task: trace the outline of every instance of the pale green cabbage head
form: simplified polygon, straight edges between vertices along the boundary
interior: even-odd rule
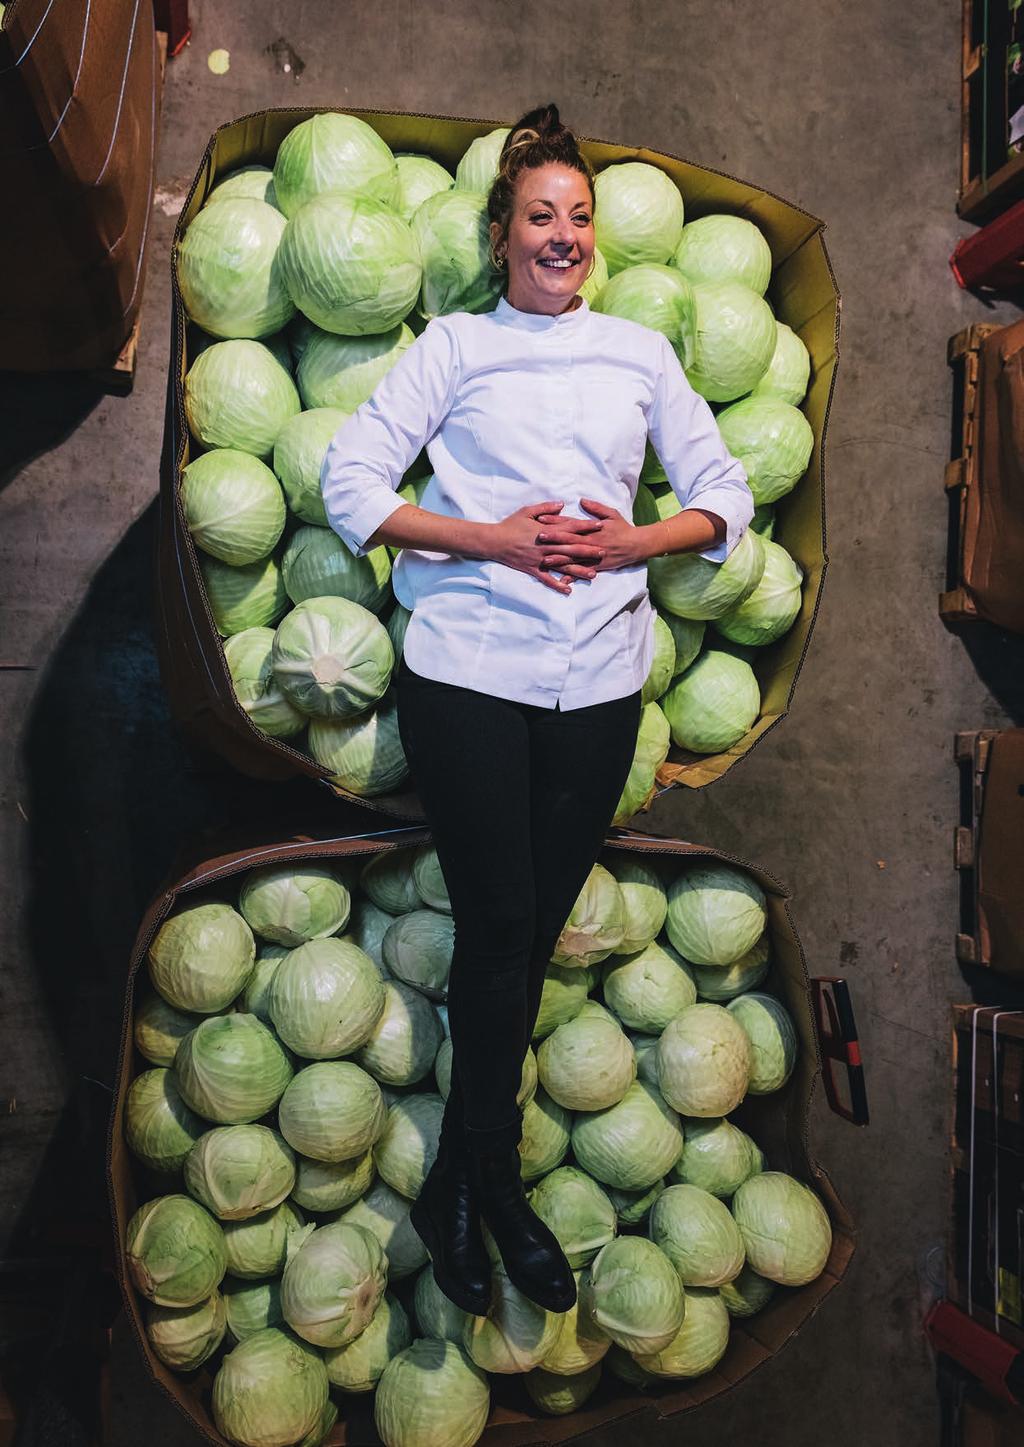
[[[677,553],[649,559],[649,570],[652,595],[660,609],[696,621],[717,619],[752,593],[760,581],[765,568],[765,545],[760,535],[748,528],[725,562],[712,562],[693,552]]]
[[[624,318],[662,333],[669,341],[684,368],[689,367],[694,359],[696,318],[692,286],[681,271],[667,265],[648,263],[628,266],[615,274],[595,299],[592,310]]]
[[[523,1107],[522,1136],[519,1146],[522,1178],[528,1181],[545,1176],[559,1165],[569,1151],[572,1114],[550,1098],[542,1088],[538,1088],[534,1096]]]
[[[666,264],[672,257],[681,239],[684,217],[683,197],[673,180],[656,167],[645,162],[627,161],[606,165],[595,179],[595,235],[612,277],[625,268],[647,263]]]
[[[765,568],[759,583],[752,593],[717,620],[716,627],[723,636],[738,644],[750,646],[765,646],[784,636],[792,626],[801,610],[803,571],[786,550],[769,539],[764,539]]]
[[[320,484],[320,473],[328,446],[349,415],[348,411],[336,406],[314,406],[289,419],[282,428],[275,442],[273,453],[273,470],[282,488],[289,509],[304,522],[323,528],[328,526]]]
[[[280,1101],[278,1116],[279,1130],[294,1150],[312,1159],[330,1162],[349,1160],[363,1155],[376,1141],[384,1128],[386,1112],[379,1085],[364,1069],[349,1061],[324,1061],[305,1067],[295,1075]]]
[[[326,192],[306,202],[290,217],[279,250],[281,272],[291,297],[303,314],[324,330],[345,336],[380,334],[398,326],[410,311],[420,290],[422,268],[413,231],[391,207],[366,192]]]
[[[751,1057],[749,1041],[744,1029],[719,1005],[698,1003],[683,1010],[666,1026],[659,1039],[657,1050],[657,1066],[660,1089],[665,1099],[684,1116],[719,1117],[729,1114],[746,1095]]]
[[[642,687],[641,702],[645,704],[657,700],[666,690],[675,674],[675,643],[672,631],[661,615],[655,614],[653,626],[654,640],[654,649],[651,665],[646,679]]]
[[[254,1015],[236,1013],[206,1018],[182,1041],[175,1058],[175,1070],[183,1099],[203,1118],[219,1124],[246,1124],[257,1120],[277,1104],[294,1073],[291,1062],[278,1037]]]
[[[454,184],[454,177],[439,163],[429,156],[416,153],[395,152],[399,178],[399,196],[396,208],[407,223],[411,221],[415,212],[424,201],[434,194],[451,189]]]
[[[369,1231],[346,1220],[316,1228],[289,1257],[282,1276],[281,1305],[284,1319],[300,1337],[319,1347],[338,1347],[354,1339],[368,1326],[385,1290],[388,1262],[376,1237]]]
[[[670,1174],[672,1183],[685,1184],[701,1188],[717,1197],[730,1197],[747,1178],[761,1169],[761,1153],[751,1138],[726,1118],[706,1118],[687,1118],[684,1122],[685,1139],[683,1152]]]
[[[668,720],[657,702],[649,702],[642,707],[633,761],[612,821],[616,825],[620,825],[645,806],[655,787],[657,771],[667,758],[671,740]],[[625,937],[616,950],[621,951]]]
[[[370,1035],[354,1056],[356,1062],[380,1081],[391,1086],[414,1085],[428,1075],[442,1043],[442,1026],[435,1009],[420,991],[398,980],[388,979],[385,984],[384,1009]]]
[[[669,1187],[661,1194],[651,1210],[648,1229],[650,1237],[672,1261],[684,1286],[716,1287],[735,1278],[744,1263],[744,1246],[735,1222],[728,1208],[717,1196],[694,1185],[676,1184]]]
[[[602,860],[619,885],[625,907],[626,930],[616,954],[631,955],[644,948],[654,940],[663,927],[667,910],[667,893],[659,875],[650,863],[637,856],[620,851],[609,850]]]
[[[246,876],[240,892],[239,908],[249,926],[261,939],[293,949],[312,940],[340,933],[347,922],[351,907],[349,890],[329,868],[303,861],[298,867],[285,863],[252,871]]]
[[[511,132],[509,127],[499,127],[474,139],[468,146],[458,164],[454,184],[458,189],[487,194],[496,178],[502,149]]]
[[[324,1359],[330,1384],[342,1392],[353,1394],[372,1391],[391,1360],[412,1342],[412,1334],[408,1318],[398,1299],[386,1293],[381,1299],[371,1320],[358,1336],[342,1345],[325,1350]]]
[[[270,996],[270,1014],[280,1038],[293,1050],[306,1059],[329,1060],[352,1053],[368,1041],[386,1006],[384,984],[373,962],[357,946],[339,939],[316,939],[291,951],[275,973]]]
[[[815,1192],[788,1174],[773,1171],[751,1176],[737,1191],[732,1203],[732,1210],[743,1239],[749,1264],[759,1274],[781,1285],[802,1286],[816,1279],[824,1269],[832,1244],[831,1226],[825,1209]]]
[[[728,864],[713,862],[679,871],[669,886],[666,928],[672,944],[688,960],[698,965],[725,966],[739,960],[760,941],[768,918],[765,893],[749,873]]]
[[[616,1211],[619,1226],[645,1226],[652,1206],[667,1186],[662,1178],[649,1187],[641,1190],[626,1191],[609,1187],[607,1193]]]
[[[430,845],[423,845],[414,852],[412,868],[413,877],[417,892],[424,905],[430,908],[451,914],[451,904],[447,886],[436,849]]]
[[[686,375],[694,389],[708,401],[719,402],[731,401],[749,392],[768,370],[776,346],[776,322],[770,306],[757,292],[739,282],[726,281],[704,283],[693,286],[697,319],[695,358]]]
[[[459,187],[457,182],[456,189],[438,193],[424,201],[413,216],[410,228],[422,262],[422,287],[417,308],[425,320],[456,312],[482,313],[493,310],[503,283],[503,273],[495,271],[490,262],[487,202],[485,195]]]
[[[681,1154],[683,1143],[683,1130],[677,1115],[657,1089],[645,1081],[636,1080],[618,1103],[602,1111],[576,1114],[572,1127],[572,1148],[577,1164],[602,1183],[622,1189],[644,1189],[666,1174]]]
[[[745,398],[720,413],[716,419],[722,438],[732,455],[742,462],[755,503],[761,505],[773,503],[791,491],[807,470],[814,444],[813,431],[805,416],[794,406],[777,398],[760,396]]]
[[[361,191],[391,206],[397,204],[399,191],[398,167],[391,149],[371,126],[357,117],[339,113],[324,113],[315,115],[297,124],[279,145],[274,168],[274,181],[277,203],[287,217],[291,217],[309,200],[326,192]]]
[[[772,397],[798,407],[806,397],[810,373],[810,357],[807,347],[796,333],[784,323],[777,321],[777,343],[768,370],[752,390],[751,397]]]
[[[344,1210],[362,1196],[374,1181],[375,1171],[372,1148],[363,1154],[340,1162],[325,1162],[299,1156],[296,1163],[296,1178],[291,1197],[300,1207],[319,1213]]]
[[[231,340],[216,343],[203,351],[189,368],[184,381],[184,405],[190,431],[207,448],[237,449],[262,459],[270,456],[279,433],[288,419],[300,411],[299,395],[288,371],[266,346],[254,340]]]
[[[221,1287],[226,1314],[227,1330],[237,1344],[259,1331],[284,1323],[280,1305],[280,1278],[253,1281],[227,1276]]]
[[[672,739],[679,747],[701,755],[728,751],[748,733],[760,714],[761,696],[757,678],[749,662],[719,650],[709,649],[675,681],[663,697],[662,706],[671,729]]]
[[[259,199],[228,197],[212,207],[204,206],[189,225],[176,253],[176,273],[184,307],[190,318],[211,335],[226,339],[263,337],[278,331],[294,316],[295,307],[285,285],[280,264],[280,248],[286,222],[278,209]]]
[[[589,1398],[597,1388],[601,1375],[601,1362],[597,1363],[569,1376],[537,1367],[525,1375],[524,1384],[531,1399],[539,1409],[551,1415],[568,1415],[578,1410]]]
[[[404,849],[379,853],[370,857],[362,867],[359,879],[360,886],[378,908],[393,916],[401,915],[420,908],[423,902],[416,885],[413,867],[415,852]]]
[[[657,1378],[688,1378],[702,1375],[713,1369],[725,1354],[729,1342],[730,1319],[718,1289],[693,1287],[686,1290],[686,1312],[682,1325],[671,1342],[655,1354],[638,1356],[638,1363],[642,1370]]]
[[[204,207],[228,199],[256,199],[276,207],[276,193],[274,187],[272,169],[260,164],[251,164],[240,167],[228,174],[214,186],[204,203]]]
[[[653,941],[633,955],[614,957],[606,963],[603,985],[605,1002],[623,1024],[646,1034],[659,1034],[676,1014],[696,1001],[697,991],[690,966],[669,944]]]
[[[582,1281],[583,1305],[599,1328],[618,1346],[632,1353],[656,1351],[672,1340],[684,1319],[686,1296],[674,1266],[661,1249],[651,1241],[639,1236],[623,1236],[612,1241],[601,1250],[591,1263],[588,1274]]]
[[[788,1080],[795,1066],[799,1046],[795,1024],[790,1014],[778,999],[768,994],[747,992],[734,1000],[726,1007],[745,1030],[751,1042],[751,1064],[749,1090],[752,1094],[765,1094],[780,1089]]]
[[[223,1220],[242,1220],[273,1208],[289,1195],[295,1182],[295,1154],[278,1132],[261,1125],[247,1124],[221,1127],[205,1132],[191,1149],[184,1165],[184,1180],[187,1191],[213,1214]]]
[[[709,965],[705,966],[694,964],[692,968],[700,998],[719,1003],[726,1002],[747,990],[753,989],[764,980],[768,972],[770,963],[770,949],[767,929],[759,940],[738,960],[727,966]]]
[[[586,1373],[599,1364],[611,1346],[611,1340],[593,1318],[590,1298],[583,1288],[590,1272],[585,1268],[574,1272],[577,1288],[577,1298],[568,1311],[559,1315],[560,1329],[553,1345],[538,1368],[550,1376],[563,1379]]]
[[[205,1123],[189,1108],[181,1097],[174,1072],[169,1068],[161,1067],[141,1072],[131,1083],[126,1094],[124,1113],[125,1138],[132,1153],[149,1168],[162,1174],[172,1174],[181,1169],[190,1151],[205,1129]]]
[[[621,1099],[635,1078],[636,1068],[632,1045],[614,1020],[581,1013],[575,1019],[557,1027],[540,1045],[537,1052],[537,1066],[540,1083],[554,1100],[570,1110],[596,1111],[611,1106]]]
[[[454,948],[454,923],[451,915],[434,910],[419,908],[402,915],[389,926],[382,940],[382,953],[385,964],[394,977],[419,990],[430,999],[444,999]]]
[[[341,1220],[363,1226],[377,1238],[386,1254],[392,1282],[419,1271],[428,1258],[427,1250],[408,1218],[412,1202],[394,1190],[383,1180],[378,1179],[362,1197],[344,1212]]]
[[[203,554],[199,561],[205,590],[216,628],[223,638],[249,629],[274,625],[286,610],[289,602],[278,563],[272,556],[247,566],[235,567]]]
[[[225,1357],[213,1384],[212,1409],[218,1431],[240,1447],[269,1447],[275,1443],[297,1443],[319,1423],[328,1404],[328,1380],[321,1354],[286,1331],[272,1327],[250,1335]]]
[[[402,322],[382,333],[356,336],[344,336],[314,328],[298,362],[296,378],[303,405],[311,409],[339,409],[348,416],[369,399],[384,376],[416,338],[408,325]],[[306,521],[317,522],[318,518],[311,516]],[[331,439],[327,437],[325,450]]]
[[[386,629],[367,608],[338,596],[317,596],[298,604],[281,623],[275,636],[272,658],[275,677],[294,707],[319,720],[350,720],[370,709],[383,696],[391,677],[394,655]]]
[[[759,228],[745,218],[715,213],[692,221],[685,226],[672,262],[693,284],[739,282],[761,296],[766,292],[771,277],[772,263],[770,248]]]
[[[172,1370],[185,1373],[196,1370],[217,1350],[224,1338],[226,1329],[225,1302],[216,1290],[206,1299],[191,1307],[175,1308],[147,1304],[145,1315],[145,1330],[150,1345],[157,1358]]]
[[[386,1367],[378,1383],[374,1406],[374,1423],[385,1447],[472,1447],[483,1432],[490,1409],[490,1390],[486,1375],[471,1360],[459,1344],[433,1339],[420,1339],[398,1354]]]
[[[255,963],[255,944],[251,930],[239,913],[225,902],[210,902],[181,908],[163,922],[149,947],[147,957],[150,979],[158,993],[171,1005],[181,1010],[204,1015],[216,1013],[229,1005],[246,983]]]
[[[433,1273],[432,1264],[427,1264],[416,1278],[413,1302],[415,1318],[420,1336],[451,1342],[461,1345],[465,1327],[469,1314],[454,1304],[439,1288]]]
[[[287,1199],[271,1210],[245,1220],[224,1222],[223,1230],[227,1251],[228,1272],[242,1280],[261,1280],[282,1273],[289,1255],[315,1228],[306,1224],[303,1214]]]
[[[582,1268],[615,1235],[617,1226],[616,1211],[605,1191],[585,1172],[574,1167],[559,1167],[548,1174],[530,1191],[528,1199],[532,1210],[554,1233],[570,1265],[575,1269]]]
[[[471,1359],[483,1370],[500,1374],[512,1374],[528,1371],[537,1366],[554,1344],[559,1332],[559,1315],[536,1304],[512,1284],[503,1269],[497,1268],[493,1274],[492,1300],[486,1316],[470,1316],[465,1327],[463,1344]]]
[[[549,964],[545,973],[537,1018],[532,1037],[535,1043],[548,1035],[558,1026],[576,1017],[580,1012],[589,992],[589,977],[579,969]]]
[[[747,1317],[753,1315],[764,1307],[775,1292],[775,1283],[755,1272],[749,1265],[745,1265],[739,1274],[732,1282],[726,1283],[720,1288],[721,1297],[731,1317]]]
[[[209,1298],[219,1285],[228,1266],[224,1234],[218,1222],[189,1196],[171,1193],[143,1204],[128,1221],[125,1240],[126,1259],[132,1281],[141,1294],[157,1306],[177,1308],[192,1307]]]
[[[136,1005],[134,1015],[133,1036],[136,1047],[146,1060],[157,1066],[172,1067],[178,1045],[183,1037],[199,1023],[201,1017],[195,1014],[179,1010],[169,1004],[158,994],[148,989],[141,1002]]]
[[[282,556],[281,565],[286,590],[294,604],[326,596],[343,597],[377,615],[388,599],[391,562],[387,547],[378,547],[361,556],[354,555],[336,534],[323,527],[309,525],[299,528],[292,534]]]
[[[444,1103],[439,1095],[423,1092],[400,1097],[389,1109],[383,1132],[373,1147],[374,1160],[378,1174],[391,1187],[410,1200],[417,1198],[437,1154]]]
[[[234,566],[254,563],[271,553],[281,536],[286,520],[285,499],[277,479],[269,467],[251,454],[236,449],[216,448],[200,455],[182,470],[179,494],[187,526],[196,545],[206,553]]]
[[[308,739],[313,759],[328,771],[330,781],[361,797],[374,797],[397,790],[407,779],[409,771],[399,735],[394,689],[389,689],[374,708],[349,719],[311,718]]]
[[[550,963],[565,967],[587,966],[600,962],[620,946],[625,932],[626,915],[624,901],[614,876],[601,864],[594,864],[591,869],[556,943]]]
[[[236,699],[253,724],[274,738],[291,738],[305,728],[307,720],[287,699],[274,677],[272,666],[273,629],[264,627],[250,627],[225,639],[224,654]]]

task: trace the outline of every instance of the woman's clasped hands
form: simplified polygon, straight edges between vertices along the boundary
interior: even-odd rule
[[[523,507],[496,524],[494,559],[508,566],[527,573],[560,592],[570,593],[573,579],[591,580],[597,573],[633,564],[640,560],[635,527],[615,509],[594,499],[580,498],[580,505],[593,517],[581,518],[559,516],[565,502],[551,500]]]

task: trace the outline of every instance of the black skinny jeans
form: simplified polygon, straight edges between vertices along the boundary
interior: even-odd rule
[[[456,938],[448,989],[448,1017],[453,1050],[452,1088],[445,1116],[445,1132],[461,1129],[482,1145],[519,1141],[522,1115],[516,1104],[523,1059],[536,1022],[546,967],[562,928],[600,850],[633,760],[640,717],[640,689],[629,696],[565,712],[511,701],[417,675],[402,658],[397,674],[397,712],[401,741],[430,827],[451,899]]]

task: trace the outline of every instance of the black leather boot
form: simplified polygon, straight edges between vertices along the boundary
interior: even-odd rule
[[[492,1267],[484,1244],[465,1146],[451,1134],[443,1131],[437,1157],[410,1212],[411,1223],[430,1253],[435,1281],[446,1297],[463,1310],[475,1315],[485,1315],[490,1305],[492,1293]]]
[[[480,1212],[498,1247],[509,1279],[526,1296],[536,1304],[556,1312],[567,1312],[576,1301],[576,1286],[572,1270],[554,1234],[528,1205],[522,1180],[519,1150],[514,1143],[501,1145],[477,1144],[470,1135],[468,1140],[472,1177]]]

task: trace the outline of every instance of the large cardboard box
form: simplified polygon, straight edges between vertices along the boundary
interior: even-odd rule
[[[775,538],[797,559],[805,574],[802,610],[793,628],[774,645],[757,651],[755,667],[762,693],[762,714],[745,737],[725,753],[703,756],[672,748],[657,783],[701,788],[723,775],[785,717],[808,646],[825,573],[824,438],[838,356],[839,296],[825,246],[821,221],[769,192],[669,154],[581,137],[584,152],[596,169],[613,161],[638,160],[658,165],[680,186],[689,220],[716,211],[747,216],[762,229],[773,251],[773,277],[768,296],[777,313],[807,344],[812,364],[810,388],[803,408],[815,435],[809,470],[793,492],[778,503]],[[164,448],[161,466],[161,535],[158,580],[158,643],[163,677],[177,718],[195,742],[218,752],[246,774],[276,780],[300,774],[327,782],[327,771],[284,741],[274,740],[255,727],[236,701],[178,495],[180,470],[193,456],[183,406],[183,379],[190,364],[183,307],[176,281]],[[280,141],[313,110],[270,110],[224,125],[211,137],[178,222],[176,244],[220,177],[239,166],[256,162],[272,164]],[[348,112],[371,124],[395,151],[426,152],[453,171],[469,143],[502,122],[363,110]],[[409,789],[360,801],[369,807],[408,818],[423,818],[416,794]]]
[[[1024,728],[957,734],[954,753],[961,772],[961,821],[955,832],[954,859],[960,874],[960,929],[957,936],[957,956],[962,962],[984,966],[1000,974],[1024,977]]]
[[[495,1447],[567,1441],[602,1423],[647,1410],[665,1418],[690,1410],[733,1389],[783,1346],[809,1320],[844,1277],[855,1247],[855,1227],[831,1180],[812,1153],[808,1127],[810,1104],[821,1070],[807,968],[782,886],[765,872],[713,850],[673,840],[636,835],[608,838],[607,851],[632,853],[667,869],[686,863],[725,858],[751,872],[767,893],[772,966],[763,987],[783,1000],[795,1020],[800,1046],[797,1066],[786,1086],[774,1094],[747,1098],[732,1118],[758,1140],[771,1168],[789,1172],[812,1186],[822,1199],[833,1225],[833,1246],[822,1276],[802,1289],[779,1288],[767,1306],[751,1319],[734,1321],[728,1350],[715,1370],[690,1382],[666,1381],[644,1393],[633,1391],[606,1372],[597,1392],[581,1411],[564,1418],[542,1418],[515,1377],[493,1381],[492,1413],[482,1442]],[[212,1374],[206,1367],[187,1380],[167,1370],[151,1352],[143,1329],[143,1303],[127,1275],[124,1257],[125,1228],[133,1212],[141,1203],[168,1188],[148,1189],[123,1140],[125,1095],[132,1078],[149,1064],[134,1050],[131,1021],[140,971],[144,982],[146,950],[161,922],[180,904],[197,901],[203,894],[230,899],[245,871],[279,862],[307,860],[349,860],[430,842],[427,829],[408,828],[334,839],[325,835],[240,840],[182,864],[146,913],[130,960],[121,1049],[109,1142],[109,1182],[123,1296],[129,1319],[154,1381],[209,1441],[229,1447],[215,1429],[209,1409]],[[342,1419],[328,1440],[330,1447],[378,1443],[366,1398],[344,1398]]]
[[[152,7],[148,0],[8,0],[0,28],[0,131],[4,137],[0,168],[0,189],[7,201],[0,236],[0,368],[27,371],[111,368],[131,333],[141,301],[152,198],[160,90],[160,70]]]

